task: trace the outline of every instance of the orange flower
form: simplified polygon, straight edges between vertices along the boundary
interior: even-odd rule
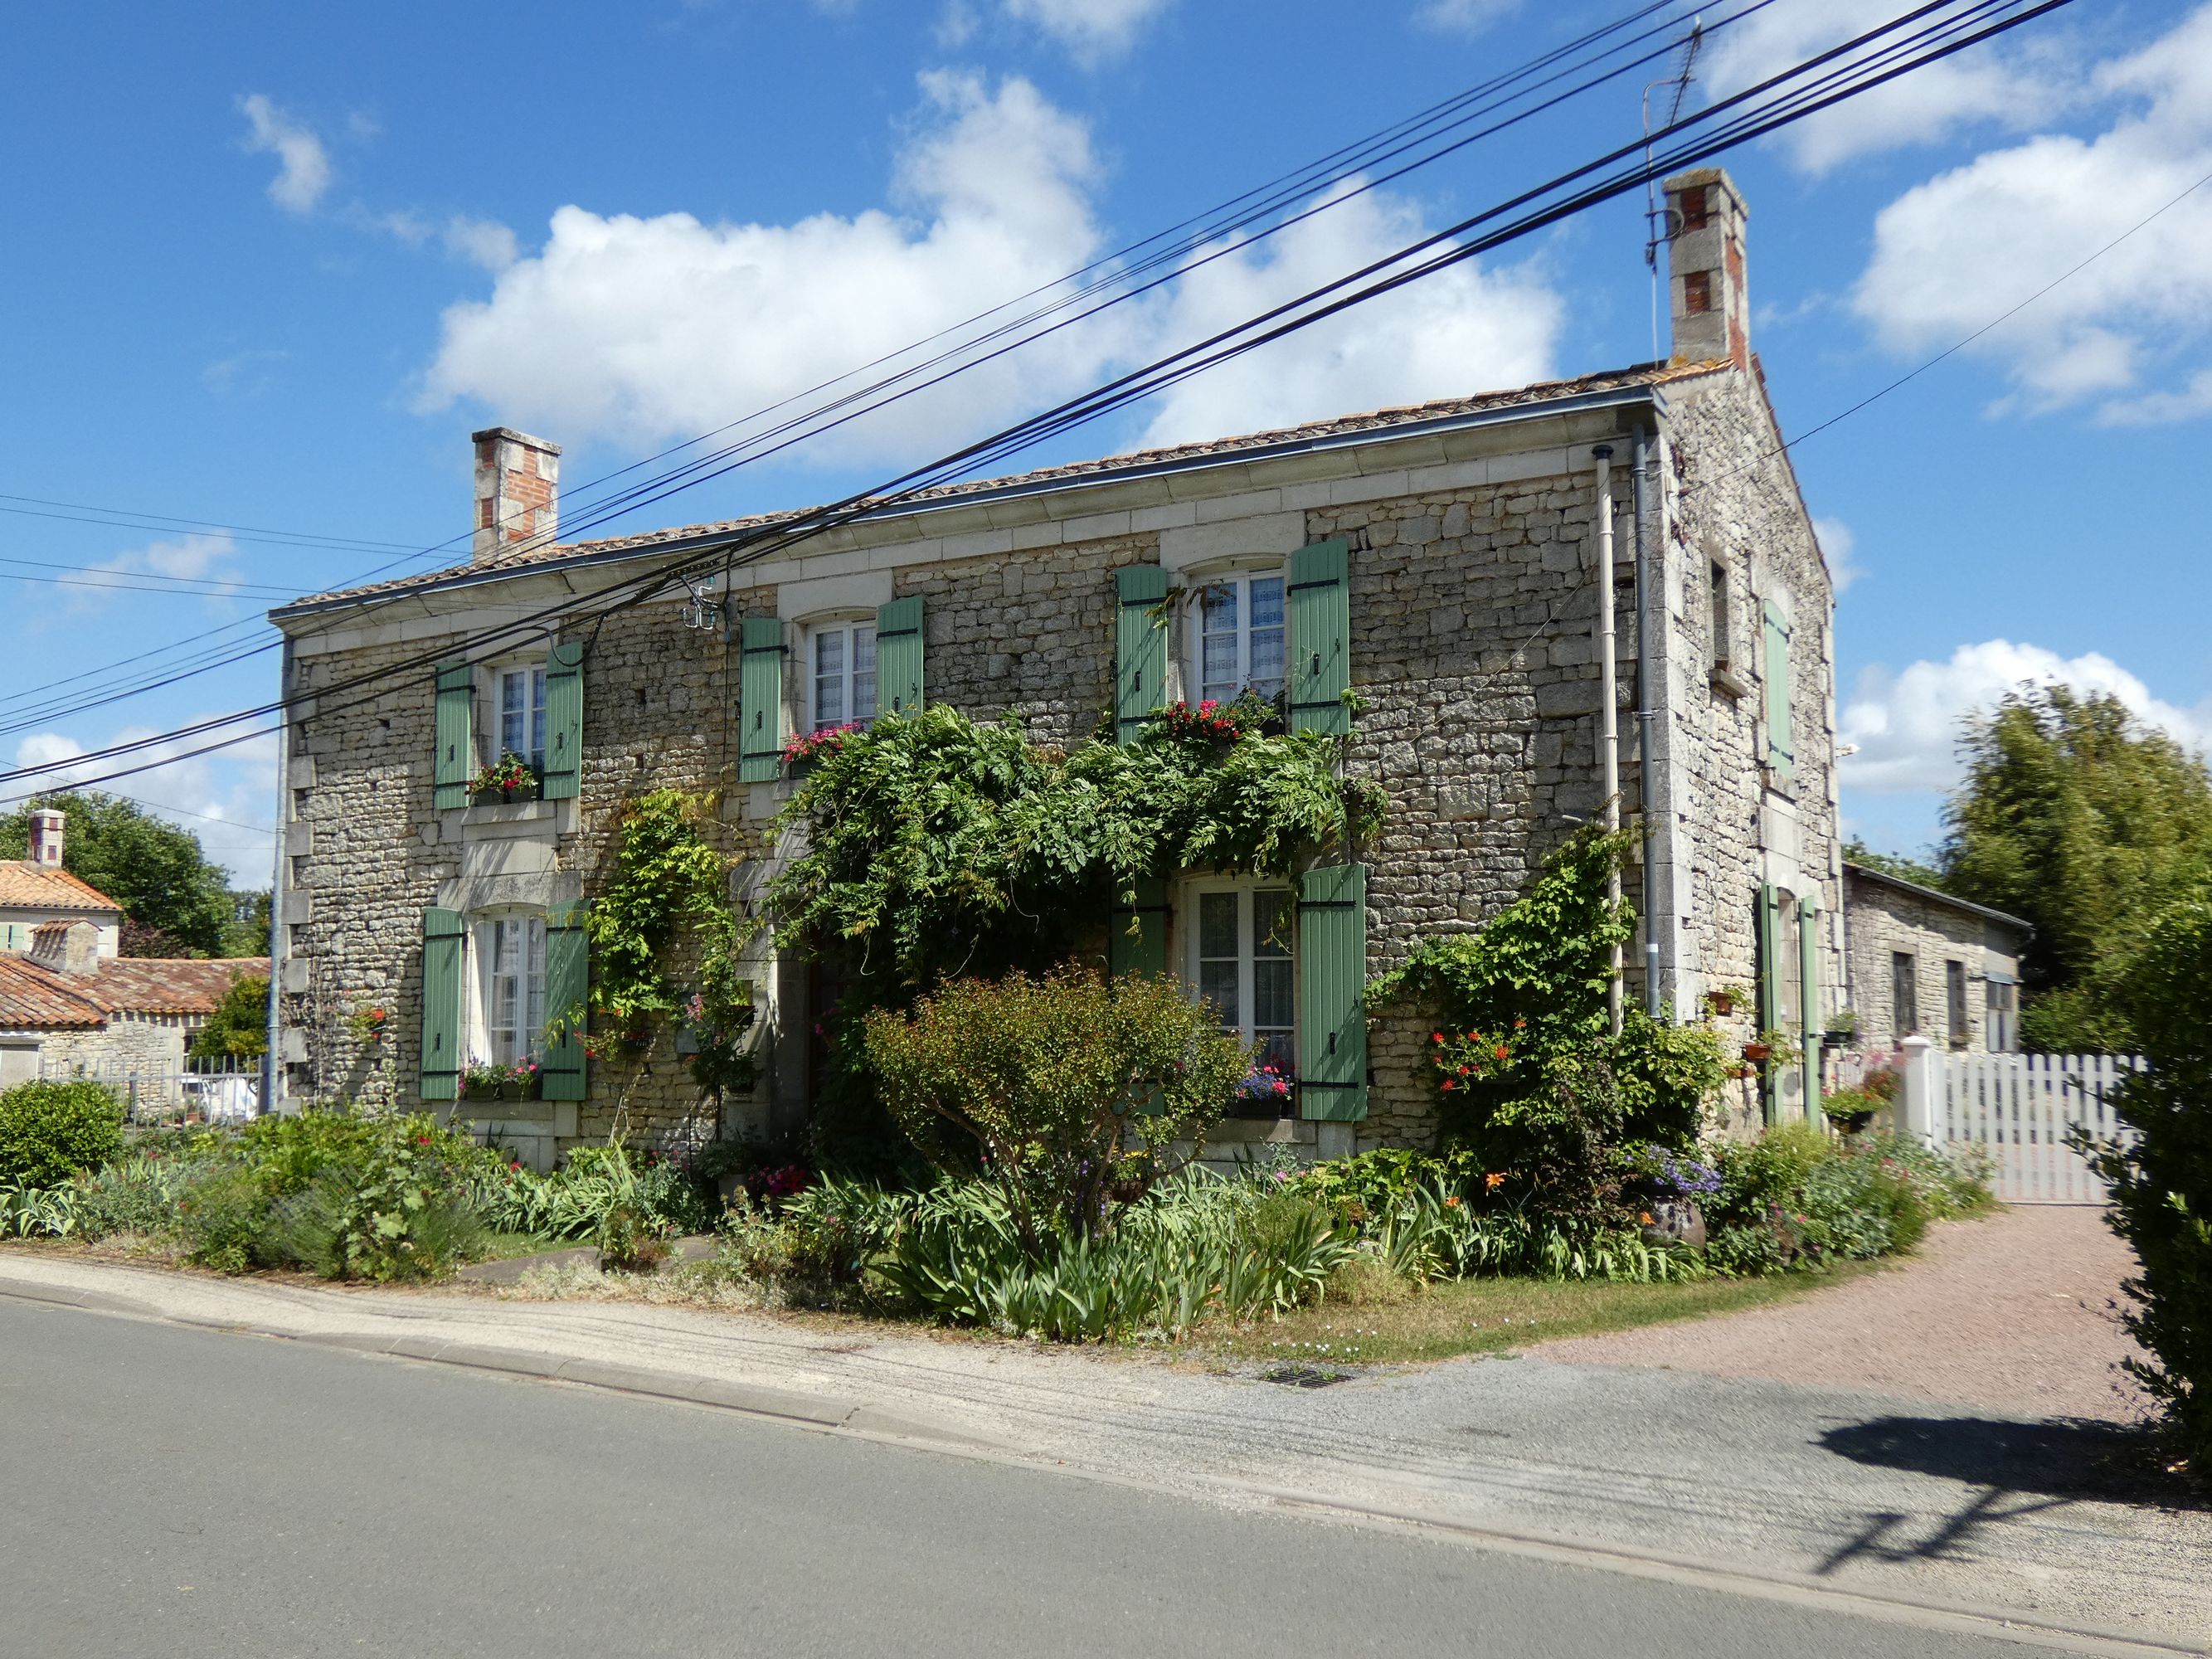
[[[1495,1050],[1495,1057],[1501,1061],[1509,1059],[1509,1048],[1504,1044],[1499,1044]]]
[[[1486,1175],[1485,1181],[1486,1188],[1494,1191],[1504,1183],[1506,1177],[1503,1173],[1492,1172]]]
[[[1463,1201],[1456,1194],[1445,1197],[1444,1203],[1447,1207],[1459,1207]]]
[[[1463,1077],[1468,1075],[1469,1066],[1463,1065],[1458,1068],[1457,1075]]]
[[[1514,1023],[1516,1030],[1525,1029],[1527,1023],[1525,1018],[1516,1018]]]
[[[1432,1042],[1441,1044],[1444,1040],[1443,1035],[1440,1030],[1432,1032]]]
[[[1443,1081],[1440,1086],[1443,1091],[1448,1091],[1455,1089],[1457,1085],[1455,1080],[1448,1078]]]
[[[1647,1226],[1654,1224],[1653,1218],[1650,1212],[1639,1212],[1639,1221],[1641,1224]]]

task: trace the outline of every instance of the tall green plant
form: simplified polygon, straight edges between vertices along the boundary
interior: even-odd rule
[[[2110,1187],[2109,1224],[2133,1249],[2141,1269],[2123,1284],[2131,1303],[2123,1319],[2151,1358],[2130,1362],[2130,1367],[2166,1408],[2197,1468],[2212,1471],[2212,1033],[2204,1014],[2205,986],[2212,981],[2212,894],[2202,890],[2176,901],[2159,917],[2119,987],[2148,1068],[2124,1080],[2113,1101],[2119,1116],[2136,1131],[2134,1140],[2098,1144],[2076,1136]]]
[[[878,1009],[865,1021],[866,1054],[891,1112],[917,1145],[943,1167],[957,1169],[979,1152],[986,1177],[1001,1188],[1024,1245],[1040,1251],[1050,1234],[1086,1235],[1106,1226],[1113,1201],[1128,1202],[1164,1170],[1177,1142],[1194,1152],[1228,1107],[1249,1065],[1249,1054],[1171,980],[1138,975],[1109,978],[1066,967],[1040,979],[1015,973],[998,981],[957,980],[921,1000],[909,1017]]]
[[[728,860],[708,842],[711,799],[672,788],[647,793],[625,803],[612,875],[590,905],[586,927],[592,952],[591,1004],[623,1030],[679,1013],[685,994],[672,971],[671,959],[679,941],[689,940],[702,994],[718,1006],[738,1005],[738,926],[727,896]]]
[[[1529,891],[1474,933],[1424,942],[1401,967],[1378,977],[1368,988],[1371,1006],[1395,998],[1418,999],[1440,1013],[1429,1041],[1429,1065],[1440,1101],[1445,1142],[1463,1147],[1549,1206],[1583,1215],[1605,1209],[1613,1182],[1612,1151],[1627,1141],[1684,1146],[1697,1133],[1704,1104],[1725,1075],[1718,1041],[1707,1027],[1672,1027],[1631,1009],[1618,1036],[1609,1033],[1607,998],[1613,948],[1632,937],[1634,917],[1626,903],[1607,899],[1607,882],[1627,842],[1589,827],[1577,832],[1550,857]]]

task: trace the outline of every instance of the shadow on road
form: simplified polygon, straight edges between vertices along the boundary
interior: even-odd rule
[[[1828,1430],[1819,1439],[1825,1449],[1855,1462],[1950,1480],[1976,1489],[1958,1508],[1929,1525],[1927,1517],[1882,1510],[1869,1514],[1858,1530],[1815,1570],[1826,1576],[1854,1561],[1969,1560],[1982,1534],[2007,1523],[2085,1500],[2197,1510],[2209,1507],[2206,1494],[2162,1474],[2155,1435],[2148,1427],[2072,1420],[2032,1421],[1890,1416]]]

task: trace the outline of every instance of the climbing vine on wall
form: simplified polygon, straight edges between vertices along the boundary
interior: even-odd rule
[[[1139,880],[1198,868],[1286,873],[1302,860],[1344,852],[1378,828],[1384,802],[1373,785],[1337,776],[1340,738],[1201,724],[1163,714],[1130,745],[1093,740],[1066,751],[1033,744],[1013,717],[983,724],[939,705],[910,718],[886,717],[818,750],[811,771],[778,821],[804,848],[769,884],[768,914],[780,945],[818,953],[843,942],[861,975],[890,986],[919,991],[954,973],[995,973],[1064,958],[1083,929],[1101,924],[1116,896],[1127,903]]]
[[[737,973],[738,928],[727,896],[728,860],[708,843],[705,831],[712,799],[664,788],[634,798],[624,805],[611,877],[589,905],[586,928],[592,949],[591,1006],[618,1033],[641,1031],[655,1018],[695,1018],[694,1006],[737,1004],[743,998]],[[688,963],[696,994],[678,979],[673,965],[678,958]]]

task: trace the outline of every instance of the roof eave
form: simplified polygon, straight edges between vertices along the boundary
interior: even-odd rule
[[[2035,931],[2033,924],[2020,917],[1890,873],[1845,860],[1843,866],[1847,873],[1880,883],[1926,899],[1932,900],[2019,929],[2023,934],[2033,937]]]
[[[1648,382],[1487,410],[1468,411],[1379,428],[1323,434],[1187,456],[1143,460],[1077,475],[1036,479],[887,506],[858,515],[856,521],[881,522],[1036,495],[1061,493],[1287,457],[1392,442],[1605,409],[1649,406],[1656,417],[1667,414],[1667,401],[1657,382]],[[746,535],[775,528],[773,521],[748,531],[714,530],[690,536],[483,570],[466,569],[403,592],[375,592],[295,603],[267,611],[271,623],[371,604],[445,593],[518,577],[578,570],[651,556],[707,551]]]

